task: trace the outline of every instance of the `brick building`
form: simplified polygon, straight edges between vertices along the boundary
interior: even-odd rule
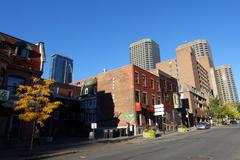
[[[154,115],[154,105],[159,104],[164,104],[165,109],[166,113],[166,118],[163,119],[167,124],[176,123],[178,114],[176,114],[174,107],[173,98],[173,94],[178,92],[177,84],[177,80],[168,75],[158,72],[154,74],[140,68],[134,65],[130,64],[130,65],[109,71],[104,72],[96,75],[97,85],[96,121],[99,128],[125,128],[129,125],[144,126],[155,126],[157,119]],[[80,85],[80,82],[77,82],[76,85]]]
[[[197,59],[194,54],[193,50],[189,46],[188,48],[184,47],[185,48],[177,48],[176,53],[176,58],[161,62],[156,64],[156,68],[170,75],[178,80],[179,86],[179,91],[181,94],[181,98],[183,102],[182,105],[184,115],[181,117],[185,117],[186,113],[189,112],[191,126],[198,122],[207,118],[207,112],[208,108],[207,104],[209,99],[213,96],[213,89],[210,84],[209,79],[209,72],[201,64]]]
[[[5,34],[0,32],[0,90],[10,92],[9,100],[0,102],[0,137],[4,137],[10,134],[14,134],[11,136],[15,136],[23,134],[18,132],[18,128],[24,127],[18,121],[16,117],[13,113],[13,108],[14,104],[13,102],[15,98],[16,88],[21,84],[30,84],[32,77],[41,77],[43,70],[45,59],[45,54],[44,43],[40,42],[36,44],[31,43],[21,39]],[[24,132],[24,128],[20,129]]]

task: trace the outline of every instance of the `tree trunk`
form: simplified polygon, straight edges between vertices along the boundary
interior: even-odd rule
[[[35,132],[35,121],[33,121],[33,125],[31,138],[30,147],[30,154],[32,154],[33,145],[33,141]]]

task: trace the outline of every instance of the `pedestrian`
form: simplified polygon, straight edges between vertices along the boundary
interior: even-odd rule
[[[36,126],[35,125],[34,135],[34,139],[33,143],[35,144],[36,142],[39,146],[40,144],[40,132],[38,127]]]

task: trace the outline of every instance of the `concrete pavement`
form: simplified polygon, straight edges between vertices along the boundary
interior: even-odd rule
[[[104,160],[108,159],[121,160],[144,160],[148,159],[155,160],[217,160],[240,160],[240,126],[232,126],[228,127],[213,128],[208,130],[203,130],[191,132],[184,134],[178,135],[174,135],[167,138],[157,139],[152,140],[148,141],[137,141],[131,140],[126,142],[118,143],[113,145],[109,145],[99,146],[98,147],[85,150],[80,150],[76,153],[47,159],[52,160],[61,160],[90,159]]]

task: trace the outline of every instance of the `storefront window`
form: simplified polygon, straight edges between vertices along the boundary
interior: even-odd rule
[[[11,95],[16,94],[16,93],[18,86],[25,83],[25,79],[23,78],[13,76],[9,76],[8,78],[8,82],[7,86],[8,84],[7,88],[10,92]]]

